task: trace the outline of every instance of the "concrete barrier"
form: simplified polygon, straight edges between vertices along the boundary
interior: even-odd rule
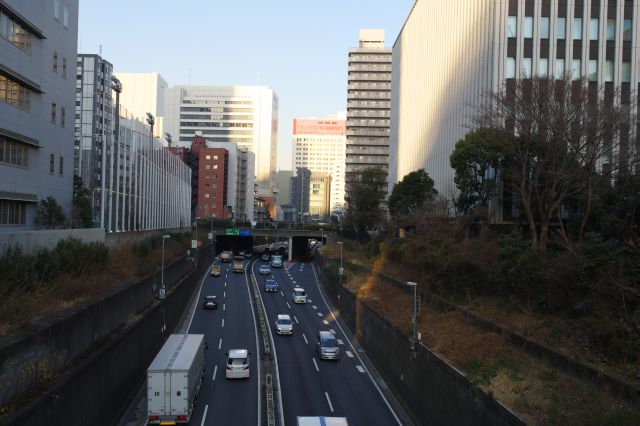
[[[155,301],[147,310],[114,333],[108,336],[97,349],[87,354],[61,376],[57,382],[38,397],[28,406],[4,418],[6,424],[26,426],[46,424],[62,424],[77,426],[93,424],[98,425],[110,425],[115,424],[145,378],[146,369],[168,336],[180,321],[201,279],[214,255],[212,247],[208,246],[200,251],[201,261],[198,270],[193,270],[167,293],[167,298],[163,301]]]
[[[416,423],[427,425],[521,425],[525,424],[513,412],[489,396],[470,382],[463,373],[423,345],[419,344],[416,351],[410,351],[408,335],[397,328],[389,321],[345,288],[340,286],[335,266],[318,256],[315,261],[319,271],[319,278],[326,293],[339,310],[340,316],[351,330],[389,386],[404,402]]]

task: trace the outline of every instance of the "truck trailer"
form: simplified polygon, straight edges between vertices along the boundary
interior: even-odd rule
[[[244,256],[235,256],[233,260],[233,272],[237,272],[244,273]]]
[[[205,349],[204,334],[172,334],[168,339],[147,370],[147,385],[148,425],[188,424],[191,418],[204,375],[205,365]]]

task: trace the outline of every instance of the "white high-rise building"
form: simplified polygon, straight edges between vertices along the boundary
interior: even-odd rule
[[[239,148],[245,147],[255,154],[255,174],[258,194],[268,196],[273,194],[277,157],[278,99],[273,89],[265,86],[176,86],[166,90],[163,123],[164,131],[172,134],[174,146],[188,146],[196,132],[211,142],[235,143]]]
[[[163,137],[163,127],[162,118],[164,115],[164,101],[165,93],[168,88],[167,82],[160,74],[155,72],[149,73],[136,73],[114,72],[113,74],[122,84],[122,91],[120,95],[120,104],[136,119],[144,122],[146,119],[146,113],[150,113],[156,117],[156,122],[154,126],[154,136],[159,137]]]
[[[301,167],[309,169],[312,173],[321,174],[327,174],[331,176],[331,186],[329,206],[332,212],[343,208],[345,193],[345,169],[346,147],[346,120],[330,117],[325,119],[307,119],[295,118],[293,126],[293,169],[296,170]]]

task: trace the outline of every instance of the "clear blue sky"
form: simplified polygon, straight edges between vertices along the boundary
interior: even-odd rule
[[[172,85],[189,84],[189,68],[191,68],[191,83],[201,85],[254,85],[259,83],[273,87],[279,98],[278,169],[291,170],[292,121],[294,117],[319,117],[346,110],[347,64],[348,49],[358,45],[358,30],[362,28],[380,28],[385,30],[385,42],[388,48],[392,46],[413,4],[413,0],[196,0],[111,0],[107,2],[80,0],[79,31],[79,53],[98,53],[102,44],[102,56],[114,65],[114,70],[120,72],[158,72]]]

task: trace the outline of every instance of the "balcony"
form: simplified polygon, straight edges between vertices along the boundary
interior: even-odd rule
[[[392,65],[388,64],[378,64],[374,65],[368,64],[356,64],[348,66],[348,72],[363,72],[372,73],[370,72],[391,73],[392,71]]]
[[[389,138],[389,128],[372,129],[368,128],[359,128],[357,129],[347,129],[347,137],[356,137],[354,138],[363,137],[368,137]]]
[[[360,118],[365,119],[369,118],[373,118],[390,119],[390,111],[385,109],[377,110],[371,110],[364,109],[360,110],[354,110],[349,113],[348,116],[349,121]]]
[[[362,90],[366,91],[373,90],[380,90],[391,91],[391,83],[385,83],[379,82],[381,83],[371,82],[351,82],[347,85],[349,90]]]
[[[347,101],[366,100],[386,100],[390,101],[391,97],[390,91],[362,91],[348,90]]]

